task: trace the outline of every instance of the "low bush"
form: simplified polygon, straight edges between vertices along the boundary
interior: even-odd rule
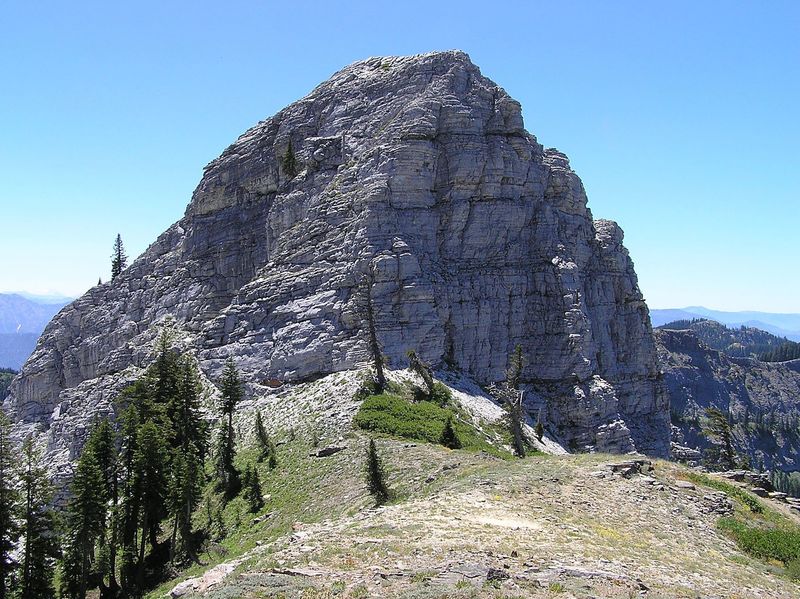
[[[506,454],[483,439],[472,426],[458,419],[456,412],[452,407],[443,407],[429,401],[413,402],[392,393],[389,392],[366,397],[354,419],[354,425],[366,431],[438,444],[448,419],[452,419],[452,426],[463,449],[482,451],[506,458]]]
[[[771,528],[750,525],[734,518],[727,517],[719,519],[718,524],[720,529],[728,533],[742,550],[758,558],[769,560],[778,560],[788,566],[800,559],[800,527],[789,525]]]

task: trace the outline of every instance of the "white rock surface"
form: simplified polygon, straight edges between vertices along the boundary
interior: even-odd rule
[[[668,454],[670,413],[658,370],[649,316],[617,224],[592,218],[581,182],[562,153],[544,148],[524,129],[519,103],[481,73],[464,53],[453,51],[406,57],[372,58],[346,67],[299,101],[247,131],[207,167],[184,216],[114,281],[95,287],[67,307],[50,323],[5,402],[19,430],[46,430],[51,451],[73,455],[93,414],[109,410],[120,387],[150,361],[152,344],[162,326],[170,326],[210,380],[217,378],[226,357],[232,356],[251,387],[269,378],[298,382],[364,365],[367,359],[366,337],[358,305],[358,284],[372,271],[378,337],[393,368],[405,367],[405,352],[411,348],[435,367],[448,365],[483,385],[503,378],[509,352],[520,343],[525,355],[526,404],[534,420],[540,409],[555,440],[567,447]],[[292,178],[281,165],[291,141],[300,171]]]

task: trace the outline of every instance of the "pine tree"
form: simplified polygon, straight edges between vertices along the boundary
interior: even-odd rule
[[[125,252],[120,233],[118,234],[115,241],[112,256],[112,269],[111,280],[113,281],[124,269],[127,264],[127,255]]]
[[[93,453],[102,474],[103,486],[96,491],[102,498],[104,507],[101,514],[102,531],[99,537],[99,552],[102,559],[98,559],[96,568],[104,595],[115,595],[119,588],[116,578],[116,562],[119,527],[119,508],[118,467],[117,434],[108,418],[104,418],[95,423],[83,451]],[[108,584],[104,581],[108,578]]]
[[[281,161],[281,165],[285,174],[291,179],[297,175],[297,162],[293,148],[292,142],[290,139],[286,152]]]
[[[22,556],[22,570],[19,584],[20,596],[29,599],[49,599],[55,596],[52,573],[59,550],[56,529],[55,514],[50,506],[52,499],[52,489],[45,469],[39,465],[41,457],[34,449],[30,436],[23,445],[23,467],[21,475],[21,487],[25,502],[22,523],[22,539],[20,545]]]
[[[196,371],[191,361],[187,358],[182,358],[180,365],[180,377],[176,396],[171,402],[169,413],[172,419],[172,439],[173,453],[169,494],[170,500],[170,513],[173,519],[173,528],[170,549],[172,562],[177,554],[194,558],[194,549],[191,544],[191,516],[200,501],[203,479],[203,462],[206,448],[207,428],[200,409],[199,385]],[[182,550],[178,552],[178,541]]]
[[[140,424],[138,412],[135,405],[131,404],[121,414],[120,447],[120,465],[122,473],[121,495],[120,499],[121,511],[120,543],[121,547],[120,582],[124,589],[133,588],[135,573],[137,549],[137,534],[141,501],[140,477],[136,475],[135,469],[138,452],[138,431]]]
[[[11,579],[18,565],[13,556],[19,532],[17,521],[19,506],[19,494],[16,486],[15,465],[17,459],[16,454],[16,449],[10,437],[10,423],[2,410],[0,410],[0,599],[4,599],[10,596]]]
[[[458,437],[453,425],[452,417],[448,416],[439,439],[440,444],[451,449],[460,449],[462,445]]]
[[[426,387],[428,400],[433,399],[435,390],[432,372],[430,366],[423,362],[418,356],[414,350],[410,350],[406,353],[409,360],[409,366],[411,370],[421,377]]]
[[[222,397],[221,408],[224,422],[221,429],[217,445],[217,465],[218,487],[225,492],[226,497],[231,498],[237,494],[241,487],[241,481],[239,473],[234,466],[235,448],[235,440],[232,417],[237,405],[242,397],[241,383],[238,372],[232,359],[229,358],[225,366],[220,384]]]
[[[386,482],[386,475],[385,468],[378,454],[374,439],[370,439],[367,449],[367,453],[365,471],[367,486],[375,500],[377,505],[381,505],[389,499],[390,495]]]
[[[707,421],[703,428],[703,432],[709,439],[713,443],[713,447],[706,451],[707,462],[712,466],[721,468],[725,470],[733,470],[736,466],[736,454],[733,445],[731,426],[727,416],[717,408],[711,407],[706,410]]]
[[[505,403],[508,414],[508,422],[513,442],[515,454],[520,458],[525,457],[526,452],[523,431],[523,427],[525,419],[523,400],[523,392],[520,388],[522,373],[524,366],[524,360],[522,354],[522,347],[518,344],[509,358],[509,368],[506,372],[506,385]]]
[[[261,486],[257,468],[252,464],[248,464],[243,481],[244,493],[244,497],[249,507],[249,511],[253,513],[259,512],[264,506],[264,499],[261,490]]]
[[[145,555],[146,542],[149,540],[152,549],[156,549],[160,523],[165,515],[165,503],[167,487],[167,445],[163,431],[158,428],[153,421],[147,421],[138,429],[137,450],[134,460],[134,474],[139,479],[137,487],[140,493],[139,548],[137,564],[136,587],[142,590],[144,579]]]
[[[67,507],[67,527],[65,559],[62,563],[62,593],[66,593],[69,597],[85,598],[97,541],[104,531],[104,516],[106,507],[102,490],[105,483],[103,473],[94,452],[85,448],[81,453],[71,485],[72,496]]]
[[[277,465],[277,454],[275,445],[265,428],[260,411],[256,411],[256,416],[255,425],[257,441],[259,449],[259,454],[258,461],[261,462],[267,460],[270,470],[274,469]]]
[[[518,390],[520,386],[522,373],[524,366],[524,361],[522,353],[522,346],[518,344],[509,358],[509,368],[506,373],[506,380],[508,385],[513,389]]]
[[[163,425],[163,421],[171,416],[170,409],[177,398],[181,375],[180,355],[169,347],[170,337],[166,331],[159,337],[157,357],[150,369],[153,383],[152,390],[155,413],[153,415],[153,420],[159,425]]]
[[[372,298],[372,289],[374,282],[374,275],[371,273],[366,275],[361,285],[360,296],[358,299],[359,305],[358,309],[363,313],[363,317],[366,322],[367,334],[367,342],[371,358],[375,371],[375,384],[377,392],[381,392],[386,389],[387,384],[384,369],[384,358],[378,338],[374,304]]]

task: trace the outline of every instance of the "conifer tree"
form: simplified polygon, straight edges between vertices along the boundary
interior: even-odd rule
[[[377,392],[381,392],[386,389],[387,384],[384,369],[384,363],[385,359],[383,355],[380,343],[378,339],[375,311],[372,295],[372,289],[374,282],[374,276],[371,271],[364,279],[361,284],[360,295],[358,299],[358,309],[362,314],[363,318],[366,322],[367,342],[371,358],[375,371],[375,384]]]
[[[173,453],[169,494],[170,502],[170,511],[173,521],[173,526],[170,549],[172,562],[177,554],[193,557],[195,553],[191,544],[191,516],[200,500],[203,478],[203,462],[206,446],[207,428],[200,409],[199,384],[194,366],[188,358],[182,358],[180,365],[180,378],[176,395],[169,410],[172,420],[172,439]],[[181,551],[177,552],[179,540]]]
[[[139,550],[137,564],[136,587],[142,590],[144,579],[145,555],[146,544],[149,540],[152,549],[157,547],[157,536],[160,529],[160,523],[165,514],[165,497],[167,489],[166,471],[167,465],[167,447],[163,432],[151,421],[147,421],[138,429],[137,450],[134,459],[134,475],[139,478],[137,487],[140,493]]]
[[[511,434],[515,454],[519,457],[524,457],[526,452],[523,430],[525,418],[523,399],[523,392],[520,388],[524,361],[521,345],[517,345],[509,358],[509,367],[506,373],[506,380],[502,385],[493,389],[494,393],[502,400],[507,411],[506,420]]]
[[[248,504],[250,513],[256,513],[264,507],[264,499],[261,490],[260,480],[257,468],[253,464],[249,464],[246,468],[243,482],[244,492],[244,497]]]
[[[381,505],[389,499],[390,494],[386,482],[386,475],[385,468],[378,454],[374,439],[370,439],[367,449],[365,471],[367,486],[375,500],[377,505]]]
[[[125,252],[120,233],[118,234],[115,240],[112,256],[111,280],[113,281],[124,269],[127,264],[127,255]]]
[[[52,489],[45,470],[39,463],[41,457],[34,449],[30,436],[23,445],[23,465],[21,475],[21,488],[24,498],[24,511],[22,521],[22,537],[20,545],[22,564],[19,586],[20,597],[28,599],[51,599],[55,594],[53,583],[53,568],[59,552],[56,529],[55,514],[51,507]]]
[[[270,470],[274,469],[277,465],[277,454],[275,445],[265,428],[260,411],[256,411],[256,416],[255,425],[257,441],[259,449],[259,454],[258,461],[261,462],[267,460]]]
[[[121,444],[119,463],[123,474],[121,488],[121,518],[120,543],[122,552],[120,570],[120,582],[123,588],[132,588],[135,584],[135,574],[137,550],[137,534],[139,518],[141,493],[141,478],[136,475],[135,469],[137,456],[139,452],[138,445],[139,415],[135,405],[131,404],[122,412],[120,438]]]
[[[423,379],[427,392],[428,399],[433,399],[435,390],[433,376],[430,366],[423,362],[418,356],[414,350],[409,350],[407,353],[410,369]]]
[[[462,445],[453,426],[452,417],[448,416],[439,440],[440,444],[451,449],[460,449]]]
[[[152,394],[156,412],[153,417],[156,424],[163,425],[162,420],[170,415],[170,408],[172,403],[178,395],[178,390],[181,376],[180,355],[169,347],[170,337],[165,330],[159,338],[157,358],[151,367],[153,384]]]
[[[10,436],[10,423],[2,410],[0,410],[0,599],[4,599],[10,596],[12,576],[18,565],[13,556],[19,531],[17,521],[19,505],[19,495],[16,485],[15,467],[16,459],[16,450]]]
[[[223,423],[219,435],[217,445],[217,459],[216,468],[218,480],[218,488],[224,491],[227,498],[233,498],[241,488],[241,478],[234,465],[235,449],[235,438],[233,424],[233,413],[242,396],[241,384],[238,372],[232,359],[229,358],[225,366],[220,384],[222,397],[221,404],[221,410],[223,417]]]
[[[94,551],[97,541],[104,531],[104,516],[106,507],[102,490],[105,483],[102,470],[93,451],[84,449],[81,453],[71,485],[72,496],[67,507],[67,527],[65,556],[62,565],[62,592],[70,597],[85,598],[94,558]]]
[[[733,439],[730,422],[727,415],[716,408],[712,407],[706,410],[707,421],[703,428],[703,432],[713,444],[712,448],[706,451],[706,460],[710,466],[721,468],[725,470],[733,470],[736,466],[736,453],[733,446]]]
[[[290,139],[286,152],[281,161],[281,165],[285,174],[291,179],[297,175],[297,162],[292,143]]]
[[[522,346],[517,344],[513,352],[509,358],[509,368],[506,373],[506,380],[508,385],[513,389],[518,390],[520,386],[522,372],[524,365],[524,360],[522,354]]]
[[[95,423],[83,451],[93,453],[102,474],[103,484],[96,491],[103,501],[103,508],[100,515],[102,531],[98,539],[101,559],[98,559],[97,568],[101,586],[107,595],[115,595],[119,588],[116,578],[116,560],[118,541],[119,515],[118,508],[118,457],[116,432],[107,417]],[[104,583],[107,576],[108,584]]]

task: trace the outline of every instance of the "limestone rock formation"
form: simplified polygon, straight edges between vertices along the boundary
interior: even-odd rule
[[[541,408],[550,432],[569,447],[667,454],[669,443],[669,418],[648,313],[619,227],[611,221],[593,220],[581,182],[561,152],[544,148],[524,129],[520,104],[482,74],[465,53],[454,51],[404,57],[372,58],[345,67],[305,97],[247,131],[207,167],[183,218],[172,226],[114,281],[95,287],[63,310],[49,325],[14,385],[6,405],[20,425],[45,430],[62,421],[48,440],[52,449],[59,435],[73,435],[99,406],[106,411],[121,386],[151,359],[150,348],[161,326],[171,326],[179,342],[195,355],[204,374],[213,381],[227,357],[233,356],[254,395],[269,378],[294,384],[328,373],[366,366],[368,359],[362,304],[365,292],[371,294],[379,340],[391,366],[404,367],[408,348],[439,369],[456,369],[483,385],[503,378],[509,353],[519,343],[525,355],[526,402],[534,418]]]
[[[702,432],[701,422],[707,408],[714,407],[729,415],[733,431],[735,444],[742,458],[748,458],[752,467],[762,467],[766,469],[798,470],[800,463],[800,360],[778,363],[769,363],[750,358],[728,356],[723,351],[712,349],[700,340],[699,333],[693,330],[656,329],[655,334],[665,383],[670,399],[672,421],[676,428],[672,440],[683,446],[681,450],[672,452],[675,458],[686,457],[685,446],[702,450],[710,445]],[[687,457],[691,462],[697,459],[697,454]]]

